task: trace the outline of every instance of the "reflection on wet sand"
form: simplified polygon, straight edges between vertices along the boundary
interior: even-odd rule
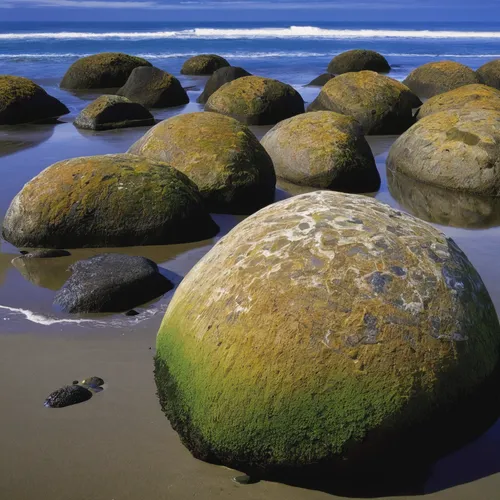
[[[8,156],[24,149],[31,148],[38,145],[52,137],[56,124],[39,124],[37,125],[9,126],[4,126],[0,127],[0,157]]]
[[[429,222],[447,226],[475,229],[493,227],[500,225],[500,197],[480,197],[464,193],[451,191],[418,182],[402,174],[387,169],[387,179],[389,191],[395,200],[405,209],[414,215]]]

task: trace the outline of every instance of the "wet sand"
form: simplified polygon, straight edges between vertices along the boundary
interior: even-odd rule
[[[140,316],[100,315],[80,317],[61,314],[52,307],[53,295],[68,275],[66,267],[74,261],[104,251],[99,249],[73,251],[71,257],[26,263],[11,261],[20,251],[4,241],[0,241],[0,377],[3,382],[0,396],[0,499],[19,500],[45,499],[58,500],[112,500],[212,498],[265,499],[304,499],[341,498],[333,495],[335,480],[329,492],[322,491],[323,485],[302,488],[264,481],[250,485],[235,484],[230,479],[239,473],[195,460],[183,446],[160,410],[153,377],[153,361],[156,333],[173,291],[156,302],[138,308]],[[438,227],[458,243],[481,274],[496,306],[500,311],[500,267],[497,259],[500,237],[496,209],[484,201],[457,203],[456,199],[417,185],[387,183],[384,160],[395,137],[370,137],[370,141],[383,181],[377,199],[442,224]],[[97,133],[81,133],[70,122],[53,126],[3,128],[0,133],[0,219],[22,185],[43,169],[56,161],[77,156],[123,152],[145,132],[144,128]],[[498,499],[500,489],[500,422],[481,438],[434,465],[426,480],[414,485],[414,491],[433,499]],[[215,219],[222,229],[216,239],[192,244],[120,249],[116,251],[149,257],[167,271],[174,283],[178,283],[214,242],[237,224],[241,217],[215,215]],[[48,394],[61,386],[92,375],[101,376],[106,382],[105,390],[85,403],[60,410],[49,410],[42,405]],[[91,96],[65,96],[72,110],[69,121]],[[281,183],[277,195],[279,199],[307,190]],[[191,103],[185,108],[158,113],[158,120],[176,113],[202,109]],[[316,89],[303,91],[306,100],[313,100]],[[254,129],[259,137],[266,131],[266,127]],[[197,92],[189,94],[193,102]]]

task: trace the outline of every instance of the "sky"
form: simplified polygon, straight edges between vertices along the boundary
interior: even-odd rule
[[[308,22],[318,20],[325,21],[378,21],[401,22],[409,21],[444,22],[465,21],[490,22],[500,18],[500,0],[383,0],[377,1],[361,0],[188,0],[0,0],[0,21],[172,21],[260,21],[264,24],[273,21]]]

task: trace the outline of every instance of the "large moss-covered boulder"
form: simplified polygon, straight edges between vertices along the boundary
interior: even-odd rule
[[[224,67],[217,70],[210,76],[201,95],[198,97],[197,102],[200,103],[205,104],[210,96],[221,87],[225,84],[240,78],[247,76],[251,76],[251,74],[241,67],[227,66],[229,67]]]
[[[388,168],[423,182],[439,186],[448,189],[480,195],[500,196],[500,171],[499,167],[500,149],[500,112],[486,109],[472,109],[470,110],[450,110],[432,114],[420,120],[404,134],[397,139],[390,150],[387,162]]]
[[[218,232],[218,228],[207,212],[196,187],[185,175],[168,165],[145,158],[126,154],[77,158],[63,161],[50,166],[25,185],[12,202],[5,216],[2,234],[6,240],[19,247],[37,248],[113,247],[177,243],[210,238]]]
[[[165,162],[187,175],[198,187],[209,209],[214,212],[231,213],[250,213],[272,202],[274,198],[276,177],[271,159],[254,135],[247,127],[236,120],[219,114],[202,112],[180,115],[161,122],[150,130],[129,149],[129,153],[140,155]]]
[[[403,83],[409,87],[415,94],[421,98],[430,98],[434,96],[457,88],[465,85],[481,83],[479,76],[470,68],[460,63],[452,61],[439,61],[425,64],[417,68],[410,73]]]
[[[72,90],[99,89],[114,88],[123,86],[134,69],[141,66],[152,66],[149,62],[142,58],[121,53],[100,53],[94,55],[83,57],[74,62],[67,71],[62,80],[60,86],[65,89]]]
[[[200,54],[192,57],[185,61],[181,69],[181,74],[188,75],[210,75],[220,68],[230,66],[229,62],[222,57],[214,54]]]
[[[117,94],[125,97],[148,108],[162,108],[173,107],[183,105],[189,103],[189,97],[178,79],[172,75],[155,67],[143,66],[134,69],[124,86],[118,90]]]
[[[167,311],[157,337],[156,381],[162,407],[183,441],[196,457],[257,474],[267,472],[330,464],[354,468],[359,481],[358,463],[372,460],[372,465],[403,461],[408,468],[415,461],[433,457],[442,446],[457,446],[465,441],[463,430],[480,432],[498,416],[498,405],[492,403],[491,392],[498,382],[500,328],[495,309],[481,278],[456,244],[430,225],[367,197],[320,191],[294,197],[269,206],[243,221],[199,261],[180,284]]]
[[[395,80],[372,71],[362,71],[343,74],[329,81],[322,89],[316,100],[309,106],[308,111],[328,110],[351,116],[359,122],[363,129],[365,134],[399,134],[408,129],[414,122],[412,110],[415,105],[415,96],[406,86]]]
[[[46,91],[29,79],[21,77],[8,75],[0,75],[0,125],[50,121],[69,113],[68,108],[57,99],[49,95]]]
[[[388,73],[391,68],[384,56],[374,51],[370,50],[354,49],[342,53],[334,57],[330,62],[328,66],[328,73],[339,74],[368,70],[380,73]]]
[[[419,109],[416,115],[417,119],[421,119],[429,115],[437,112],[455,109],[456,110],[467,110],[477,108],[490,109],[500,111],[500,91],[488,86],[480,84],[470,84],[433,97],[425,102]]]
[[[481,82],[489,86],[500,90],[500,59],[496,59],[485,64],[480,67],[476,72]]]
[[[205,110],[219,113],[230,116],[244,123],[251,125],[273,125],[283,120],[304,112],[304,101],[298,92],[289,85],[272,79],[254,76],[249,76],[238,79],[226,84],[214,93],[208,100],[205,106]]]
[[[262,144],[271,157],[277,176],[295,184],[348,192],[370,192],[378,190],[380,186],[380,178],[373,155],[360,126],[353,118],[329,111],[319,111],[296,116],[277,124],[262,139]]]
[[[93,130],[105,130],[130,127],[154,125],[156,120],[147,109],[140,104],[135,103],[124,97],[109,95],[104,95],[99,97],[82,110],[76,118],[74,124],[77,128]]]

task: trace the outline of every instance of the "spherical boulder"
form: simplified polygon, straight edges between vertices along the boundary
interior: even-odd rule
[[[335,74],[342,74],[350,72],[356,72],[366,70],[374,71],[380,73],[388,73],[391,68],[384,56],[374,51],[370,50],[354,49],[342,53],[334,57],[328,65],[328,72]]]
[[[470,68],[460,63],[452,61],[439,61],[425,64],[417,68],[410,73],[403,83],[411,89],[415,94],[421,98],[430,98],[434,96],[457,88],[465,85],[481,83],[480,79],[476,73]]]
[[[226,84],[209,97],[204,109],[230,116],[249,125],[273,125],[283,120],[304,112],[304,101],[298,92],[291,86],[276,80],[254,76],[248,76],[233,81]]]
[[[221,87],[225,84],[240,78],[247,76],[251,76],[251,74],[241,67],[228,66],[219,69],[214,72],[208,80],[202,93],[197,100],[198,103],[205,104],[210,96]]]
[[[322,87],[333,78],[336,76],[330,73],[324,73],[314,79],[305,86],[311,86]]]
[[[179,106],[189,103],[189,97],[178,79],[170,74],[155,67],[142,66],[134,69],[124,86],[118,90],[117,94],[125,97],[148,108],[163,108]]]
[[[328,110],[351,116],[359,122],[363,129],[365,134],[396,134],[401,133],[408,129],[414,122],[412,110],[414,106],[415,97],[406,86],[395,80],[372,71],[361,71],[343,74],[329,81],[322,89],[316,100],[309,106],[308,111]]]
[[[104,95],[99,97],[82,110],[76,118],[74,124],[77,128],[100,131],[105,130],[132,127],[154,125],[155,120],[151,113],[142,105],[131,101],[125,97],[110,95]]]
[[[65,386],[51,393],[44,402],[44,406],[50,408],[61,408],[85,402],[89,400],[92,396],[92,392],[88,389],[79,385],[72,385],[70,386]]]
[[[8,75],[0,75],[0,125],[7,125],[34,122],[51,121],[61,116],[69,113],[69,109],[61,102],[57,99],[49,95],[46,91],[29,79],[21,77]]]
[[[94,55],[83,57],[74,62],[67,71],[60,84],[61,88],[71,90],[101,89],[122,87],[125,83],[134,69],[141,66],[152,66],[149,62],[142,58],[120,53],[100,53]]]
[[[220,68],[230,66],[229,62],[222,57],[214,54],[203,54],[194,56],[185,61],[181,69],[181,74],[186,75],[210,75]]]
[[[249,128],[232,118],[214,113],[201,112],[175,116],[160,123],[151,129],[129,149],[130,153],[165,162],[187,175],[198,187],[209,209],[214,212],[233,213],[250,213],[272,202],[274,198],[276,178],[271,159]]]
[[[404,134],[396,140],[390,150],[387,162],[387,168],[400,172],[420,181],[448,189],[486,196],[500,196],[500,112],[481,108],[466,110],[450,110],[432,114],[420,120]]]
[[[476,72],[481,82],[489,86],[500,90],[500,59],[496,59],[481,66]]]
[[[117,154],[70,159],[59,162],[47,168],[26,184],[13,200],[5,216],[3,224],[3,235],[6,240],[19,247],[46,248],[111,247],[165,244],[201,240],[212,237],[218,232],[218,228],[206,210],[197,188],[186,176],[167,164],[127,154]]]
[[[380,184],[380,178],[373,155],[359,124],[351,117],[328,111],[319,111],[299,115],[280,122],[265,135],[261,142],[272,159],[277,176],[295,184],[355,193],[378,191]]]
[[[500,91],[482,84],[473,84],[463,86],[445,93],[433,97],[426,101],[419,109],[416,115],[417,120],[418,120],[437,112],[455,109],[456,110],[467,110],[477,108],[489,109],[493,110],[500,111]]]
[[[480,432],[498,416],[498,406],[492,404],[490,391],[498,384],[500,329],[495,309],[481,278],[456,244],[430,225],[368,197],[321,191],[293,197],[272,205],[247,218],[214,246],[184,278],[170,303],[158,334],[155,377],[162,408],[182,440],[196,457],[241,470],[250,474],[296,469],[297,474],[309,466],[338,465],[356,469],[359,462],[381,463],[430,457],[444,444],[453,447],[464,443],[463,426]]]

